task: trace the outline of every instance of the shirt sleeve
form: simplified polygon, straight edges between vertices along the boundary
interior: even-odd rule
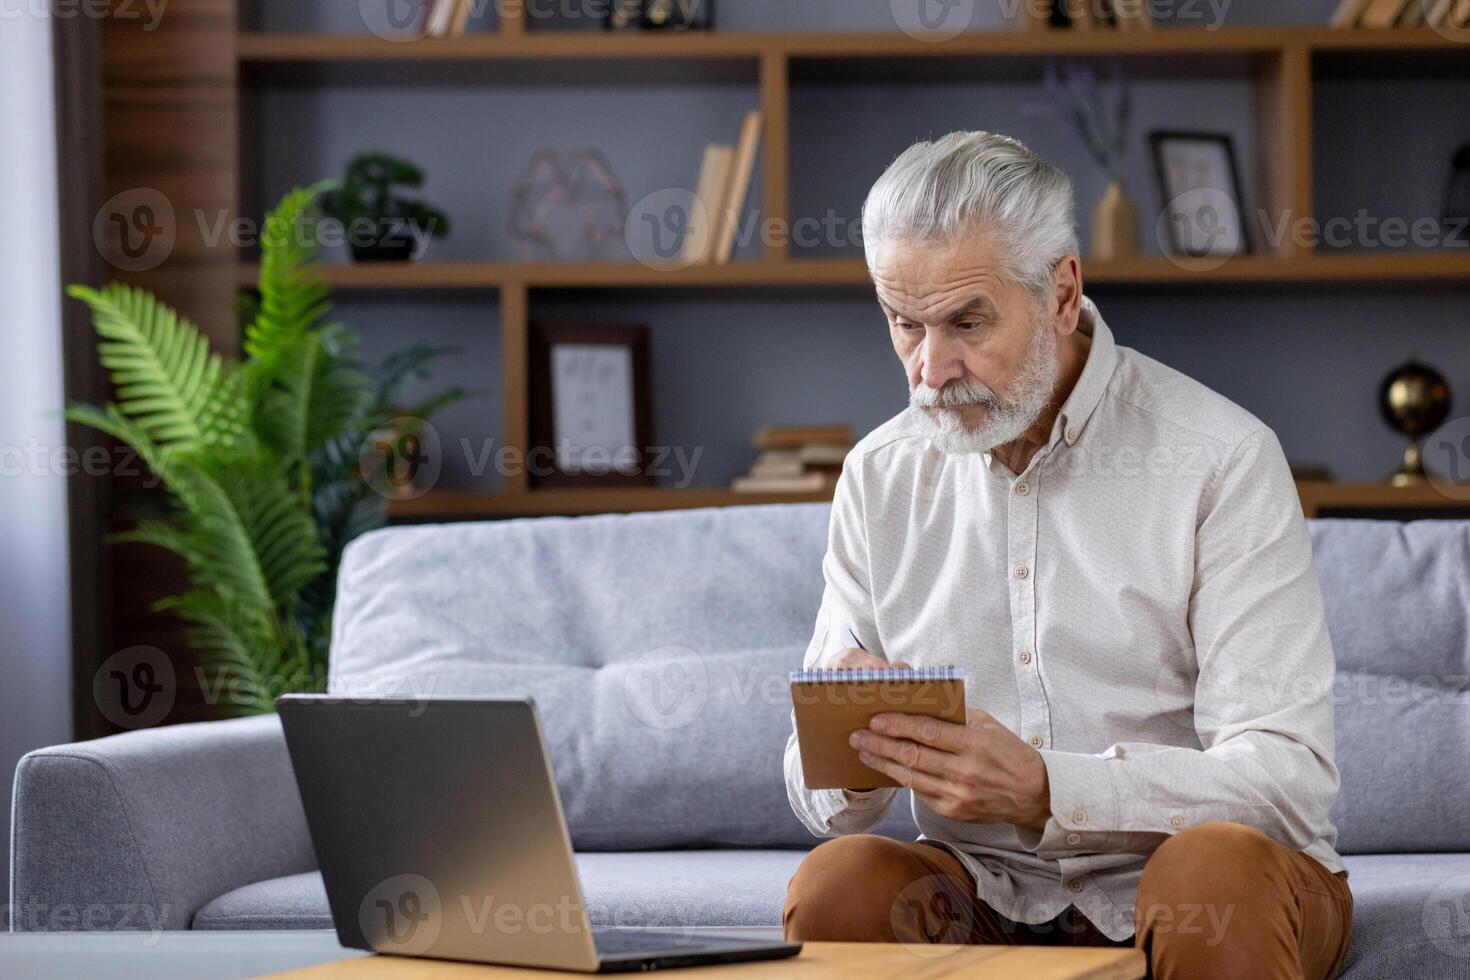
[[[871,590],[858,460],[855,452],[849,456],[836,488],[829,528],[828,550],[823,562],[824,591],[811,640],[802,661],[805,668],[817,667],[829,655],[852,646],[846,632],[851,629],[871,653],[884,656],[877,632]],[[784,770],[789,800],[796,815],[815,836],[831,836],[866,832],[881,823],[898,792],[891,787],[865,791],[841,790],[812,790],[805,787],[793,715],[793,728],[784,756]]]
[[[1333,761],[1333,707],[1331,697],[1335,663],[1309,538],[1287,462],[1274,433],[1262,428],[1240,442],[1203,497],[1196,539],[1196,572],[1188,611],[1196,665],[1194,724],[1202,749],[1143,743],[1118,743],[1095,755],[1042,750],[1050,784],[1051,815],[1035,847],[1039,856],[1139,850],[1189,826],[1218,819],[1246,824],[1289,846],[1304,850],[1329,827],[1328,813],[1337,795],[1340,777]]]

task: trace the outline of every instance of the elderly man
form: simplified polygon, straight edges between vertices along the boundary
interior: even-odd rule
[[[912,146],[872,187],[863,214],[868,266],[911,392],[909,409],[862,439],[847,458],[832,512],[823,597],[806,666],[959,665],[967,674],[968,724],[886,713],[850,738],[866,764],[911,789],[921,840],[909,843],[871,834],[895,800],[896,789],[807,790],[794,734],[784,757],[789,796],[798,817],[825,841],[804,860],[790,884],[783,918],[789,938],[811,940],[1103,945],[1136,942],[1157,978],[1325,978],[1337,972],[1347,951],[1352,901],[1328,814],[1337,792],[1330,693],[1334,660],[1307,534],[1287,463],[1271,429],[1212,390],[1116,342],[1081,282],[1070,179],[1011,138],[975,131]]]

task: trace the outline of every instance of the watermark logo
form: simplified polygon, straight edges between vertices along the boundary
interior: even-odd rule
[[[1452,499],[1470,501],[1470,416],[1463,416],[1450,421],[1430,435],[1422,445],[1422,454],[1429,481],[1439,492]]]
[[[1244,239],[1245,229],[1239,226],[1238,211],[1234,198],[1224,190],[1211,187],[1198,187],[1185,192],[1170,200],[1159,215],[1155,230],[1156,240],[1173,264],[1195,271],[1209,271],[1223,267],[1236,253],[1236,244]]]
[[[715,216],[697,194],[678,188],[665,188],[645,196],[630,209],[624,228],[626,245],[635,260],[649,268],[672,270],[687,268],[700,259],[703,249],[692,247],[707,242],[714,231]]]
[[[395,42],[409,42],[422,37],[430,0],[359,0],[359,11],[362,22],[371,33],[383,39]]]
[[[1448,40],[1460,43],[1470,43],[1470,16],[1466,12],[1463,4],[1450,4],[1446,11],[1443,0],[1412,0],[1423,9],[1422,21],[1438,34]]]
[[[385,499],[394,500],[416,499],[433,489],[441,475],[443,463],[442,445],[435,427],[425,419],[405,416],[392,419],[372,432],[359,449],[359,470],[367,485]]]
[[[907,35],[921,41],[937,43],[951,40],[969,28],[975,13],[975,0],[890,0],[890,9],[895,24]]]
[[[93,227],[94,242],[99,252],[108,263],[122,272],[143,272],[157,268],[171,255],[177,240],[177,222],[173,205],[163,193],[153,188],[134,188],[115,195],[104,204],[95,217]]]
[[[1426,938],[1439,950],[1449,956],[1459,958],[1470,958],[1470,875],[1460,875],[1441,882],[1431,891],[1422,908],[1421,923]]]
[[[106,659],[94,675],[92,689],[94,702],[104,717],[118,727],[131,730],[154,726],[163,721],[173,707],[177,691],[176,675],[171,661],[159,648],[141,645],[121,650]]]
[[[359,910],[359,925],[370,946],[378,951],[402,955],[422,955],[430,949],[438,938],[443,919],[443,913],[439,892],[431,881],[421,875],[403,874],[386,879],[371,890],[363,900]]]
[[[909,952],[922,956],[943,956],[953,952],[945,947],[966,944],[977,931],[978,921],[974,897],[960,881],[947,875],[931,874],[909,884],[896,896],[890,911],[893,934]]]
[[[691,725],[702,713],[709,697],[709,673],[703,656],[686,646],[670,645],[647,651],[630,664],[624,677],[624,699],[631,713],[649,727],[661,730],[675,730]]]

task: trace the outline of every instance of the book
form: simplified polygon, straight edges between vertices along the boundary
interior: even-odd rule
[[[852,446],[853,433],[851,425],[832,425],[784,426],[765,426],[757,430],[754,439],[755,448],[762,450],[783,449],[797,449],[809,444],[822,444]]]
[[[458,4],[458,0],[430,0],[430,4],[427,9],[425,14],[423,34],[430,37],[445,37],[449,30],[452,17]]]
[[[868,727],[874,715],[889,712],[921,715],[956,724],[966,723],[964,671],[951,666],[910,669],[892,668],[794,671],[789,675],[795,725],[805,784],[810,789],[864,789],[897,786],[898,782],[864,764],[848,740],[852,732]]]
[[[1329,23],[1332,28],[1339,29],[1350,29],[1357,26],[1364,12],[1374,0],[1342,0]]]
[[[723,198],[735,150],[729,145],[709,144],[705,149],[695,192],[696,200],[702,203],[703,209],[696,207],[691,209],[691,223],[680,258],[687,266],[711,261],[716,219],[723,205]]]
[[[1426,14],[1424,23],[1428,26],[1436,28],[1442,26],[1458,0],[1437,0]]]
[[[1411,0],[1372,0],[1362,15],[1360,21],[1360,27],[1372,29],[1386,29],[1394,26],[1402,12],[1404,7]]]
[[[464,35],[472,12],[473,0],[454,0],[454,10],[449,27],[449,36],[460,37]]]
[[[792,450],[770,450],[762,453],[751,467],[749,476],[759,478],[786,478],[802,476],[807,472],[805,464],[801,461],[798,451]]]
[[[739,493],[818,493],[834,489],[836,481],[835,475],[819,472],[813,472],[791,477],[765,477],[751,476],[737,477],[731,484],[732,491]]]
[[[720,219],[717,223],[714,261],[718,264],[728,264],[732,257],[740,224],[740,213],[750,186],[759,143],[763,114],[756,109],[746,113],[734,157],[726,195],[721,208]]]

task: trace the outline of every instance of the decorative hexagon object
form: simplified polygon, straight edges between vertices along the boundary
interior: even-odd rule
[[[574,148],[546,150],[536,153],[514,187],[510,221],[510,236],[523,256],[533,261],[594,261],[608,258],[614,244],[623,238],[627,209],[624,187],[599,150]]]

